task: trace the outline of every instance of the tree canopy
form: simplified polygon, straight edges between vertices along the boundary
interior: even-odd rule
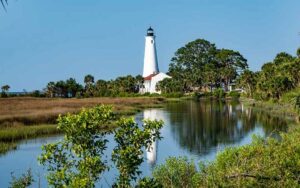
[[[179,48],[175,53],[175,56],[173,57],[169,66],[169,73],[175,81],[181,82],[183,84],[183,88],[185,92],[198,90],[207,87],[212,88],[212,86],[217,87],[224,86],[225,90],[227,90],[229,85],[237,76],[240,72],[248,68],[247,60],[237,51],[226,49],[218,49],[215,45],[208,41],[203,39],[198,39],[188,43],[183,47]]]

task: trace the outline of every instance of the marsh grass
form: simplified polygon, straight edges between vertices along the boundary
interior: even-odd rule
[[[35,125],[33,126],[19,126],[3,128],[0,129],[0,154],[3,154],[10,150],[18,148],[17,147],[17,142],[24,139],[34,138],[45,135],[57,134],[61,132],[57,129],[56,125]]]
[[[276,101],[277,102],[271,101],[259,101],[252,99],[245,98],[241,98],[240,101],[241,102],[246,106],[250,106],[255,109],[258,109],[262,111],[265,111],[277,117],[284,117],[290,119],[294,119],[298,121],[299,117],[299,113],[293,104],[284,102]]]
[[[12,143],[0,142],[0,156],[6,153],[7,151],[16,149],[17,148],[17,144],[16,143]]]
[[[114,106],[114,111],[117,116],[126,116],[133,115],[145,108],[158,107],[162,107],[165,100],[164,98],[154,97],[114,98],[97,98],[75,99],[54,99],[44,98],[22,97],[18,97],[14,98],[4,98],[0,99],[0,155],[12,149],[16,149],[18,141],[25,139],[34,138],[46,135],[56,134],[60,133],[55,124],[59,114],[75,113],[79,112],[82,108],[87,108],[102,104]],[[108,126],[104,126],[103,129],[110,129],[114,126],[110,125]]]
[[[38,136],[54,134],[60,133],[56,126],[57,125],[36,125],[32,126],[23,126],[4,128],[0,129],[0,142],[15,142],[19,140],[25,139],[38,137]]]
[[[59,114],[74,113],[78,112],[84,107],[93,107],[100,104],[109,105],[113,105],[115,109],[113,110],[117,113],[125,115],[132,115],[137,112],[146,107],[152,107],[161,105],[165,100],[164,98],[156,97],[148,97],[116,98],[91,98],[79,99],[71,98],[73,99],[44,98],[22,97],[16,97],[14,98],[4,98],[0,99],[0,127],[8,127],[12,126],[16,124],[26,125],[41,124],[55,124],[57,118]]]

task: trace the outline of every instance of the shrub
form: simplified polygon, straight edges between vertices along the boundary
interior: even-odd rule
[[[212,94],[214,97],[219,98],[224,98],[226,94],[222,88],[218,88],[214,90]]]
[[[174,92],[172,93],[165,93],[161,95],[168,98],[179,98],[183,96],[183,93],[179,92]]]
[[[300,129],[299,128],[288,134],[282,134],[282,140],[280,141],[270,138],[265,140],[261,138],[255,137],[250,145],[227,149],[218,155],[215,161],[205,166],[205,165],[201,167],[201,171],[195,176],[199,187],[298,187],[300,175],[299,171],[300,167]]]
[[[30,168],[26,173],[21,175],[22,176],[18,178],[16,177],[12,174],[12,182],[11,180],[10,184],[9,188],[25,188],[31,185],[34,181],[33,176]]]
[[[239,98],[240,97],[240,93],[237,91],[232,91],[230,92],[229,92],[227,96],[230,97],[235,98]]]
[[[171,158],[167,159],[165,164],[156,167],[153,173],[153,177],[164,187],[180,188],[183,187],[194,187],[193,184],[193,178],[196,173],[197,173],[196,168],[194,162],[189,160],[185,157],[178,157],[180,158],[173,157],[169,157]]]
[[[153,141],[161,138],[159,131],[163,125],[163,121],[157,121],[145,120],[141,126],[136,123],[133,118],[122,118],[116,121],[116,118],[111,106],[103,106],[103,105],[88,109],[84,109],[77,114],[68,114],[64,116],[59,116],[58,121],[58,129],[65,134],[64,139],[56,143],[47,144],[42,147],[42,153],[39,157],[39,162],[47,167],[48,174],[47,179],[50,187],[85,187],[90,188],[95,187],[95,182],[99,180],[104,171],[109,170],[109,166],[103,153],[107,148],[106,144],[109,140],[105,139],[107,135],[113,133],[116,145],[111,154],[111,160],[119,172],[113,187],[131,187],[131,183],[135,181],[141,173],[139,167],[143,160],[142,156],[146,148],[149,148]],[[104,131],[103,128],[116,124],[118,127],[110,131]]]

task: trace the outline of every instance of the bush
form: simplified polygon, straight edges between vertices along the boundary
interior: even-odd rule
[[[240,97],[240,93],[237,91],[232,91],[230,92],[229,92],[227,96],[230,97],[235,98],[239,98]]]
[[[34,181],[33,176],[30,168],[26,173],[21,175],[22,176],[18,178],[16,177],[12,174],[12,182],[11,180],[10,184],[9,188],[25,188],[30,186]]]
[[[300,129],[298,128],[292,131],[288,134],[282,134],[282,140],[280,141],[270,138],[265,140],[258,137],[254,137],[253,141],[250,145],[227,149],[218,155],[215,161],[207,165],[203,165],[200,172],[194,177],[195,182],[197,182],[197,187],[298,187],[300,175],[299,171],[300,167]]]
[[[169,98],[179,98],[183,96],[183,93],[179,92],[175,92],[171,93],[163,93],[162,96]]]
[[[193,97],[198,98],[196,99],[203,97],[209,97],[213,94],[210,92],[195,92],[194,94],[193,92]]]
[[[218,88],[214,90],[212,94],[214,97],[219,98],[220,98],[220,99],[225,97],[226,94],[222,88]]]
[[[200,163],[198,172],[196,169],[193,162],[181,157],[177,158],[173,157],[169,158],[166,163],[159,166],[154,169],[153,176],[163,187],[299,187],[299,183],[300,175],[299,171],[300,167],[300,127],[292,129],[289,133],[282,133],[280,141],[270,137],[266,139],[254,136],[251,144],[245,146],[228,148],[218,154],[215,160],[207,164]]]
[[[186,157],[178,157],[180,158],[173,157],[169,157],[171,158],[167,159],[165,164],[156,167],[153,173],[153,177],[164,187],[180,188],[183,187],[194,187],[193,184],[193,180],[194,174],[195,176],[197,172],[196,167],[193,161],[189,161]]]
[[[138,188],[163,188],[163,186],[157,181],[153,178],[145,177],[146,178],[142,178],[135,187]]]

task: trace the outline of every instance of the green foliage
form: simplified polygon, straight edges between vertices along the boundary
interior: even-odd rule
[[[300,48],[298,48],[296,53],[298,58],[300,58]]]
[[[172,78],[167,78],[163,79],[164,80],[158,82],[156,86],[156,89],[162,92],[163,94],[168,93],[172,93],[177,92],[179,93],[184,91],[184,87],[183,82],[177,80]]]
[[[218,88],[214,90],[212,94],[213,96],[220,99],[225,97],[226,93],[225,92],[222,88]]]
[[[288,134],[282,134],[282,140],[280,141],[270,138],[266,140],[259,138],[255,138],[253,142],[250,145],[236,148],[229,148],[217,156],[216,160],[212,163],[202,168],[198,177],[200,185],[206,187],[238,187],[242,186],[247,187],[297,187],[299,182],[300,174],[299,175],[300,161],[300,131],[299,128]]]
[[[46,90],[46,96],[49,97],[66,97],[64,98],[71,97],[75,97],[76,94],[82,92],[83,90],[83,86],[76,82],[77,81],[73,78],[70,78],[65,81],[62,80],[57,82],[49,82],[46,87],[45,92]]]
[[[280,140],[272,138],[263,139],[259,137],[254,136],[251,144],[245,146],[228,148],[218,154],[215,160],[207,164],[201,163],[199,165],[199,169],[197,172],[193,162],[189,162],[186,158],[171,158],[167,160],[165,164],[156,167],[153,173],[153,178],[165,187],[299,187],[300,169],[300,128],[295,128],[288,133],[282,133]]]
[[[10,143],[11,142],[15,142],[22,139],[26,139],[35,137],[43,135],[55,134],[60,133],[60,132],[55,125],[35,125],[31,126],[27,126],[13,127],[1,128],[0,131],[0,142],[6,142]]]
[[[138,188],[163,188],[163,187],[158,181],[153,178],[145,177],[146,178],[142,178],[135,187]]]
[[[190,42],[183,47],[179,48],[175,53],[175,55],[172,59],[172,63],[169,66],[169,72],[173,79],[181,82],[185,86],[185,90],[189,90],[194,87],[198,87],[202,85],[203,71],[204,66],[209,63],[213,60],[217,52],[215,45],[210,43],[210,42],[203,39],[197,39],[197,40]]]
[[[107,163],[103,158],[103,154],[106,147],[107,140],[105,138],[106,135],[111,133],[111,131],[103,131],[104,128],[113,124],[116,120],[111,106],[99,106],[89,109],[84,109],[78,114],[69,114],[58,117],[58,129],[65,134],[64,139],[59,142],[43,146],[43,152],[39,158],[39,162],[47,167],[48,175],[47,177],[49,185],[55,187],[95,187],[95,182],[99,180],[103,172],[108,169]],[[112,131],[114,134],[114,138],[117,145],[113,150],[112,155],[112,160],[119,171],[119,176],[116,183],[112,186],[119,187],[130,187],[132,182],[135,181],[140,173],[139,166],[143,161],[142,157],[144,148],[148,148],[156,139],[160,139],[159,129],[164,125],[161,121],[155,121],[145,120],[141,130],[132,118],[122,118],[115,123],[119,126]]]
[[[179,98],[183,96],[183,93],[181,92],[174,92],[170,93],[164,93],[161,95],[167,98]]]
[[[139,93],[139,89],[143,84],[143,77],[140,75],[134,77],[130,75],[118,77],[114,80],[105,81],[100,79],[95,82],[95,78],[90,74],[85,76],[84,80],[85,86],[78,84],[75,79],[71,78],[65,81],[51,82],[48,83],[46,89],[45,89],[47,97],[74,97],[78,98],[87,97],[130,97],[135,96]]]
[[[33,176],[31,170],[32,169],[28,169],[26,173],[22,174],[21,177],[18,178],[12,174],[12,182],[11,180],[9,188],[25,188],[31,185],[34,181]]]
[[[112,153],[112,160],[115,164],[119,172],[119,176],[115,185],[117,187],[130,187],[131,180],[135,180],[141,173],[139,170],[139,166],[143,161],[143,148],[150,148],[152,142],[156,140],[161,138],[159,131],[163,124],[161,121],[153,121],[145,120],[141,130],[135,122],[133,118],[128,119],[124,119],[124,118],[118,121],[118,127],[114,131],[114,138],[117,144]]]
[[[2,142],[0,140],[0,157],[3,153],[4,154],[10,150],[15,149],[17,148],[17,144],[16,143],[12,143]]]
[[[175,157],[171,157],[165,161],[167,163],[157,166],[153,172],[153,176],[157,182],[158,182],[164,186],[162,187],[169,188],[167,187],[173,188],[190,187],[194,187],[193,180],[193,179],[197,172],[196,167],[194,161],[190,161],[185,157],[181,157],[177,158]]]
[[[238,77],[237,82],[237,86],[243,88],[245,90],[248,97],[253,97],[254,92],[256,88],[257,78],[257,74],[249,70],[246,70]]]
[[[280,52],[275,58],[272,62],[267,63],[262,66],[262,70],[257,73],[253,81],[253,76],[249,75],[250,74],[245,75],[241,75],[239,79],[241,82],[243,87],[247,90],[251,85],[251,90],[254,90],[254,94],[256,99],[268,100],[272,99],[273,100],[286,100],[285,92],[286,94],[300,86],[300,59],[284,52]],[[253,84],[256,82],[256,85]]]
[[[212,90],[213,87],[219,87],[222,83],[225,87],[225,90],[227,90],[228,86],[233,79],[235,79],[239,72],[247,68],[247,61],[239,52],[231,50],[225,49],[217,49],[216,46],[208,41],[201,39],[197,39],[197,40],[190,42],[183,47],[179,49],[175,52],[175,56],[172,58],[172,62],[169,66],[169,73],[172,77],[173,83],[179,83],[173,86],[183,88],[183,92],[195,91],[199,90],[204,87]],[[160,88],[164,90],[164,87]],[[173,92],[171,91],[165,91],[168,92]]]
[[[65,135],[64,140],[56,143],[46,145],[42,147],[43,152],[39,158],[40,163],[46,166],[49,173],[47,177],[50,186],[59,187],[95,187],[94,183],[99,180],[100,176],[107,168],[105,162],[102,158],[103,153],[106,148],[106,144],[107,140],[104,138],[105,134],[102,127],[108,125],[113,118],[112,108],[109,106],[99,106],[91,109],[84,109],[78,114],[73,115],[69,114],[65,116],[59,116],[58,121],[58,129],[62,131]]]
[[[1,88],[1,97],[6,98],[4,97],[8,97],[8,92],[10,88],[10,86],[8,85],[3,85]]]
[[[240,93],[237,91],[232,91],[228,93],[227,96],[230,97],[235,98],[239,98],[240,97]]]

